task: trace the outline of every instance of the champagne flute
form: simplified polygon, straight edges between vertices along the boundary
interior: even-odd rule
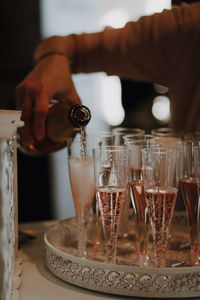
[[[122,138],[126,135],[133,134],[137,136],[137,135],[140,136],[145,134],[145,131],[142,129],[138,128],[118,127],[117,127],[112,129],[112,133],[114,134],[115,138],[115,145],[123,145],[124,143],[124,139]]]
[[[116,254],[117,236],[119,228],[120,219],[122,210],[126,195],[128,182],[129,168],[129,149],[124,146],[100,146],[102,147],[97,147],[93,150],[94,160],[95,179],[96,189],[96,194],[99,206],[103,228],[105,240],[106,248],[106,262],[112,264],[116,263]]]
[[[176,149],[177,145],[180,141],[182,141],[184,134],[182,131],[178,131],[174,129],[170,128],[164,128],[164,127],[162,128],[152,129],[151,132],[152,135],[156,137],[157,137],[158,142],[160,143],[162,147],[172,148]]]
[[[124,136],[128,135],[141,136],[145,134],[145,132],[144,130],[140,128],[130,127],[116,127],[112,129],[112,132],[114,136],[114,144],[117,145],[124,145]],[[128,191],[125,202],[123,208],[121,219],[120,232],[120,237],[125,238],[129,237],[128,236],[129,229],[128,224],[129,210],[131,206],[131,199],[129,191]]]
[[[82,139],[72,138],[68,140],[67,146],[68,152],[68,159],[70,183],[73,197],[76,215],[77,225],[77,238],[78,236],[77,257],[85,258],[87,254],[86,248],[87,238],[88,223],[89,219],[90,211],[94,197],[95,192],[94,177],[93,158],[92,155],[93,142],[87,135]]]
[[[151,130],[151,134],[156,137],[158,142],[160,143],[161,147],[163,147],[177,149],[178,146],[181,141],[185,138],[184,133],[183,131],[179,131],[172,128],[168,128],[162,127],[161,128],[153,129]],[[178,190],[177,200],[176,202],[175,211],[181,211],[185,209],[184,202],[181,191],[180,187],[179,185]]]
[[[189,139],[180,143],[181,153],[182,154],[180,174],[180,183],[182,194],[184,201],[186,209],[189,227],[190,231],[190,235],[191,261],[192,265],[200,265],[200,258],[199,254],[200,242],[200,209],[199,204],[200,206],[199,183],[199,167],[200,159],[199,144],[200,140],[196,139],[191,140]]]
[[[101,245],[102,239],[103,233],[102,235],[101,221],[100,216],[100,212],[98,202],[95,193],[93,204],[93,249],[96,253],[97,252]],[[101,131],[97,133],[97,134],[94,138],[94,146],[107,146],[114,145],[114,134],[110,131]]]
[[[175,149],[163,148],[150,148],[148,149],[143,149],[142,152],[143,176],[144,184],[144,190],[152,231],[154,248],[155,266],[163,268],[166,264],[166,252],[168,241],[170,227],[177,196],[179,173],[178,171],[180,166],[180,151]]]
[[[142,267],[147,266],[149,258],[148,255],[148,242],[149,238],[148,227],[148,215],[146,202],[144,192],[144,188],[142,168],[142,149],[147,148],[154,147],[158,147],[159,145],[157,142],[155,137],[149,134],[146,134],[141,136],[129,135],[124,136],[124,142],[130,149],[130,174],[129,183],[131,199],[133,207],[135,212],[136,218],[136,230],[137,228],[136,237],[136,251],[139,256],[139,265]]]

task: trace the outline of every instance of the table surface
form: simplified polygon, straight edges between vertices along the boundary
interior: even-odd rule
[[[30,240],[25,243],[21,243],[20,246],[19,256],[23,261],[22,266],[22,270],[20,292],[20,300],[56,300],[67,300],[65,299],[74,300],[90,300],[117,299],[115,300],[124,299],[140,299],[135,297],[127,297],[106,294],[85,289],[79,287],[68,283],[58,278],[50,272],[47,268],[45,264],[45,245],[43,239],[43,235],[47,228],[57,221],[43,221],[45,222],[24,223],[19,225],[20,229],[30,233],[35,236],[35,239]]]

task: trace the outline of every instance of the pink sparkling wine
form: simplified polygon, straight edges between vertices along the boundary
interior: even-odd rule
[[[148,188],[145,192],[146,200],[151,223],[154,242],[155,262],[157,267],[165,267],[166,255],[166,250],[168,239],[169,233],[169,229],[176,201],[177,193],[177,189],[172,187],[164,187],[161,186],[157,187]]]
[[[187,213],[190,230],[191,246],[191,256],[193,264],[198,265],[200,262],[199,251],[200,253],[199,246],[200,242],[199,225],[200,220],[199,211],[200,200],[198,188],[197,183],[195,178],[191,177],[190,178],[182,179],[180,181],[180,185]]]
[[[140,265],[143,266],[147,264],[148,256],[148,240],[149,236],[148,229],[148,212],[147,207],[144,190],[143,176],[142,171],[141,169],[131,169],[131,180],[132,180],[129,184],[131,191],[132,204],[136,213],[137,219],[136,218],[137,224],[136,222],[138,229],[137,228],[136,250],[139,255]]]
[[[131,190],[132,196],[132,200],[134,208],[135,208],[138,219],[139,222],[143,222],[145,219],[145,210],[147,206],[146,203],[144,191],[144,186],[143,181],[142,170],[140,169],[131,169],[131,182],[129,183]]]
[[[191,228],[195,226],[198,218],[199,208],[199,198],[198,193],[197,184],[195,179],[191,177],[191,178],[184,179],[180,180],[180,184],[182,192],[184,196],[184,198],[186,209],[187,211],[189,224]]]
[[[117,236],[123,204],[125,200],[126,192],[126,188],[122,187],[114,187],[101,187],[97,188],[96,193],[97,199],[99,206],[103,227],[104,234],[106,242],[107,252],[107,262],[114,263],[116,254],[115,252],[116,248]]]

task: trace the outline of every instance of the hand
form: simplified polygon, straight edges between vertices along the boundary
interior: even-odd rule
[[[17,108],[22,110],[22,119],[25,123],[25,126],[20,131],[21,141],[26,147],[34,142],[34,140],[42,140],[45,135],[45,122],[48,112],[50,100],[55,99],[59,101],[68,103],[70,107],[76,104],[80,104],[81,101],[75,89],[71,76],[69,62],[65,56],[55,54],[46,57],[40,60],[36,66],[20,84],[16,87],[16,104]]]

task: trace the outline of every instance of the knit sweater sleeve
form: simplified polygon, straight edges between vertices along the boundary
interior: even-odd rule
[[[75,50],[73,68],[73,73],[84,72],[84,73],[91,72],[103,71],[110,75],[118,75],[125,78],[159,83],[168,86],[170,85],[171,75],[179,62],[185,59],[186,54],[185,48],[191,37],[191,33],[194,37],[194,29],[197,24],[199,28],[200,10],[200,3],[191,5],[184,4],[178,7],[148,16],[141,17],[137,22],[128,22],[125,27],[119,29],[107,28],[102,32],[91,34],[74,35]]]

